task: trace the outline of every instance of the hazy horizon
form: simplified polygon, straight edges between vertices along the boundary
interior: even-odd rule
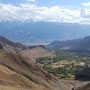
[[[15,1],[9,0],[0,0],[0,36],[3,36],[7,38],[16,42],[19,42],[27,44],[39,44],[41,43],[46,44],[51,42],[55,40],[60,40],[58,41],[66,40],[70,40],[74,39],[83,38],[90,35],[90,4],[89,0],[74,0],[76,1],[70,0],[66,1],[66,0],[61,1],[59,0],[49,0],[45,1],[39,0],[13,0]]]

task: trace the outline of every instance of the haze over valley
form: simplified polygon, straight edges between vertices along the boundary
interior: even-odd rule
[[[1,22],[0,25],[1,30],[0,31],[0,35],[5,37],[16,42],[19,42],[30,45],[33,44],[33,45],[36,44],[47,44],[53,41],[57,40],[61,41],[66,40],[78,39],[83,38],[86,36],[89,36],[90,34],[90,25],[81,24],[73,23],[67,23],[51,22]]]

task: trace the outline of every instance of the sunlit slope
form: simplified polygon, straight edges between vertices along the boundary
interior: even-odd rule
[[[14,51],[12,50],[13,48],[10,48],[10,47],[6,49],[6,47],[5,49],[4,44],[0,44],[3,47],[0,50],[0,85],[6,86],[13,87],[11,88],[15,87],[15,90],[17,90],[17,88],[20,88],[32,90],[59,90],[60,86],[59,88],[58,82],[53,76],[49,74],[45,71],[38,65],[34,64],[32,61],[24,57],[19,54],[11,52],[8,51],[10,50],[6,50],[9,49],[11,49],[11,51]],[[3,90],[7,90],[5,88],[5,86]],[[13,88],[12,90],[14,90]]]
[[[22,51],[26,57],[28,57],[32,59],[36,59],[40,57],[51,57],[51,58],[55,56],[55,53],[54,55],[51,51],[50,53],[46,48],[40,46],[36,46],[36,47],[26,50],[22,50]]]

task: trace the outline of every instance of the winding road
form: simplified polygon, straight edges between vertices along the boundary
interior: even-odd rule
[[[58,82],[61,90],[63,90],[62,84],[61,83],[59,79]]]

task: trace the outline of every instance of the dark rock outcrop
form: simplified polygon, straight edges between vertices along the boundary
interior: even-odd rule
[[[90,68],[86,68],[82,70],[82,71],[77,74],[75,75],[77,76],[75,76],[77,80],[79,80],[90,81]]]

